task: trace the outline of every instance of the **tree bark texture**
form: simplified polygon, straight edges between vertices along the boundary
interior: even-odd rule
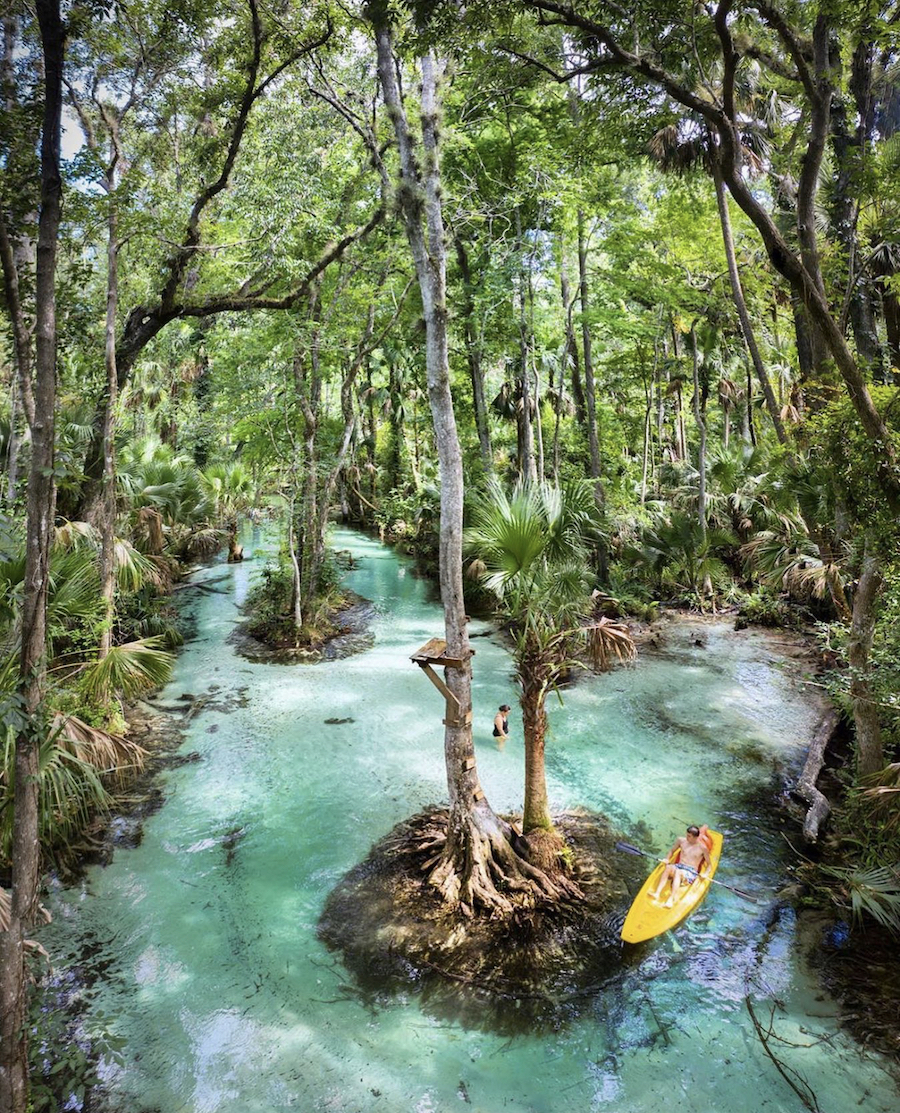
[[[34,416],[26,518],[26,563],[22,607],[22,639],[19,692],[23,721],[16,738],[11,910],[8,930],[0,934],[0,1109],[5,1113],[25,1113],[28,1101],[28,1068],[25,1020],[26,988],[24,952],[25,933],[33,920],[37,904],[40,858],[38,839],[38,757],[42,726],[41,712],[46,671],[46,611],[55,496],[54,468],[57,335],[55,291],[57,244],[61,213],[60,145],[63,62],[65,33],[60,14],[59,0],[36,0],[44,63],[44,98],[41,143],[41,188],[35,292]]]
[[[545,768],[545,749],[547,726],[547,718],[544,696],[547,686],[547,674],[540,653],[528,654],[527,649],[521,670],[523,688],[521,698],[525,755],[525,781],[523,823],[523,834],[527,835],[534,830],[553,830],[548,801]]]
[[[578,209],[577,216],[579,282],[579,294],[581,309],[582,346],[584,366],[584,385],[585,407],[590,457],[591,477],[594,483],[595,500],[599,509],[603,509],[604,493],[601,478],[601,464],[597,417],[595,380],[593,365],[589,314],[590,306],[587,267],[587,243],[583,210]]]
[[[863,560],[862,568],[853,601],[851,625],[848,641],[848,659],[850,670],[850,689],[857,748],[857,780],[881,770],[885,764],[884,753],[878,710],[871,691],[868,662],[874,634],[878,603],[884,584],[880,560],[867,548]]]
[[[574,403],[576,420],[581,427],[586,428],[585,400],[580,371],[579,352],[574,330],[573,317],[575,298],[570,295],[570,288],[565,261],[562,261],[560,273],[561,294],[565,317],[566,342],[565,347],[565,361],[571,373],[572,394]]]
[[[733,300],[738,314],[742,334],[763,392],[765,401],[780,444],[786,443],[787,437],[781,418],[780,409],[757,343],[744,296],[738,268],[725,187],[717,155],[714,151],[712,163],[717,203]]]
[[[462,280],[463,292],[463,315],[467,359],[472,387],[473,408],[483,469],[487,475],[493,473],[493,458],[484,388],[484,376],[481,357],[483,347],[475,321],[475,305],[473,280],[469,258],[465,246],[459,237],[453,237]]]
[[[705,540],[707,530],[706,497],[706,477],[707,463],[706,459],[707,431],[700,400],[699,361],[695,322],[691,327],[693,388],[693,410],[695,422],[699,432],[698,461],[698,521],[702,536]]]

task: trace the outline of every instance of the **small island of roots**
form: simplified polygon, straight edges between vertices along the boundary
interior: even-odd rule
[[[509,914],[465,917],[446,903],[427,881],[431,852],[420,848],[448,820],[447,810],[432,806],[402,822],[373,847],[366,858],[348,872],[327,898],[319,923],[319,937],[342,957],[362,994],[416,989],[429,1013],[462,1021],[469,1026],[509,1034],[515,1031],[555,1028],[580,1012],[584,1004],[621,966],[627,955],[619,934],[629,904],[645,873],[642,864],[615,852],[615,841],[621,836],[602,815],[577,810],[554,817],[555,828],[565,843],[566,873],[584,895],[529,907],[516,906]]]

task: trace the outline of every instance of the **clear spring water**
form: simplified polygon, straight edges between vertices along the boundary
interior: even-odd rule
[[[108,1064],[105,1075],[119,1113],[271,1113],[282,1110],[521,1113],[608,1110],[614,1113],[752,1113],[804,1108],[762,1050],[743,1002],[748,989],[764,1023],[775,1000],[776,1055],[810,1082],[823,1112],[896,1110],[898,1093],[884,1065],[836,1029],[833,1004],[805,969],[791,912],[771,917],[774,893],[784,881],[787,849],[770,816],[778,769],[797,767],[816,712],[762,634],[712,626],[700,648],[686,629],[668,650],[601,677],[587,677],[552,705],[547,777],[554,810],[580,805],[606,812],[626,826],[642,821],[653,849],[664,849],[686,821],[709,822],[727,833],[719,879],[769,895],[755,907],[718,886],[685,925],[636,952],[619,977],[582,1006],[572,1023],[552,1035],[500,1038],[427,1015],[414,995],[361,997],[316,937],[316,921],[327,892],[396,821],[445,796],[440,698],[408,656],[441,629],[441,611],[407,562],[370,538],[337,530],[334,544],[351,549],[359,562],[348,585],[377,604],[373,649],[342,661],[292,666],[248,663],[225,642],[262,558],[204,569],[195,578],[220,593],[188,591],[185,607],[198,626],[162,699],[215,692],[215,699],[191,721],[183,749],[203,757],[164,775],[165,807],[146,821],[141,846],[118,850],[110,867],[91,869],[82,885],[52,895],[53,925],[41,935],[59,971],[75,967],[85,984],[85,1027],[125,1037],[124,1065]],[[481,780],[495,809],[519,809],[523,774],[521,731],[511,713],[512,737],[501,753],[489,733],[498,704],[518,705],[509,656],[485,623],[473,623],[475,724]]]

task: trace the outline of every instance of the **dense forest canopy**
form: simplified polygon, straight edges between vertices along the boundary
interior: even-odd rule
[[[0,340],[0,564],[5,763],[0,771],[0,869],[13,894],[3,902],[4,1048],[20,1049],[23,943],[36,912],[39,861],[64,858],[82,817],[108,799],[110,766],[141,761],[127,741],[121,702],[165,680],[177,640],[166,597],[185,566],[225,548],[239,560],[243,520],[266,516],[283,541],[254,598],[256,628],[277,646],[315,646],[328,637],[341,588],[326,531],[336,515],[404,546],[441,578],[449,647],[468,660],[463,601],[498,613],[513,631],[530,757],[526,826],[552,832],[543,785],[543,698],[584,640],[598,665],[633,653],[626,618],[650,620],[661,602],[816,631],[833,701],[853,730],[854,756],[841,823],[874,816],[854,864],[880,866],[896,857],[900,458],[900,6],[890,3],[610,2],[372,3],[206,0],[18,4],[4,3],[0,65],[0,252],[4,285]],[[447,724],[448,783],[456,820],[432,883],[467,913],[507,904],[493,884],[499,870],[547,898],[567,888],[510,850],[508,826],[479,801],[464,671],[448,680],[461,713]],[[22,1068],[6,1058],[2,1076],[8,1108],[24,1108]],[[458,848],[481,846],[481,871],[461,868]],[[815,802],[812,838],[830,805]]]

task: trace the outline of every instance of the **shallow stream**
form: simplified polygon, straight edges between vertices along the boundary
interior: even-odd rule
[[[755,907],[718,886],[681,928],[630,953],[619,977],[572,1009],[571,1022],[549,1035],[495,1036],[425,1012],[415,994],[362,996],[316,936],[316,922],[328,891],[395,823],[445,795],[440,697],[408,657],[442,629],[441,610],[408,562],[372,539],[339,529],[332,540],[358,559],[347,585],[376,604],[373,648],[344,660],[295,666],[249,663],[226,642],[263,557],[201,570],[183,605],[197,626],[160,701],[176,705],[179,695],[214,696],[189,723],[182,751],[202,756],[164,775],[165,807],[146,821],[140,846],[117,850],[111,866],[91,868],[82,884],[50,895],[54,923],[40,935],[60,972],[75,971],[85,986],[85,1027],[125,1038],[124,1064],[104,1071],[118,1113],[274,1113],[281,1110],[520,1113],[609,1110],[613,1113],[751,1113],[805,1108],[760,1044],[744,1000],[748,992],[765,1027],[774,1011],[773,1053],[808,1081],[823,1113],[896,1111],[898,1091],[884,1064],[837,1030],[834,1005],[806,968],[793,914],[775,901],[789,856],[772,803],[785,772],[798,768],[817,713],[797,675],[760,632],[733,633],[725,623],[703,627],[676,626],[664,649],[602,677],[585,676],[552,705],[547,764],[552,810],[581,806],[605,812],[630,833],[640,822],[647,847],[664,850],[687,822],[708,822],[726,834],[719,879],[763,894]],[[496,811],[520,810],[523,774],[521,731],[512,712],[512,737],[501,752],[489,732],[496,707],[517,702],[509,655],[488,624],[473,622],[476,745],[482,783]]]

